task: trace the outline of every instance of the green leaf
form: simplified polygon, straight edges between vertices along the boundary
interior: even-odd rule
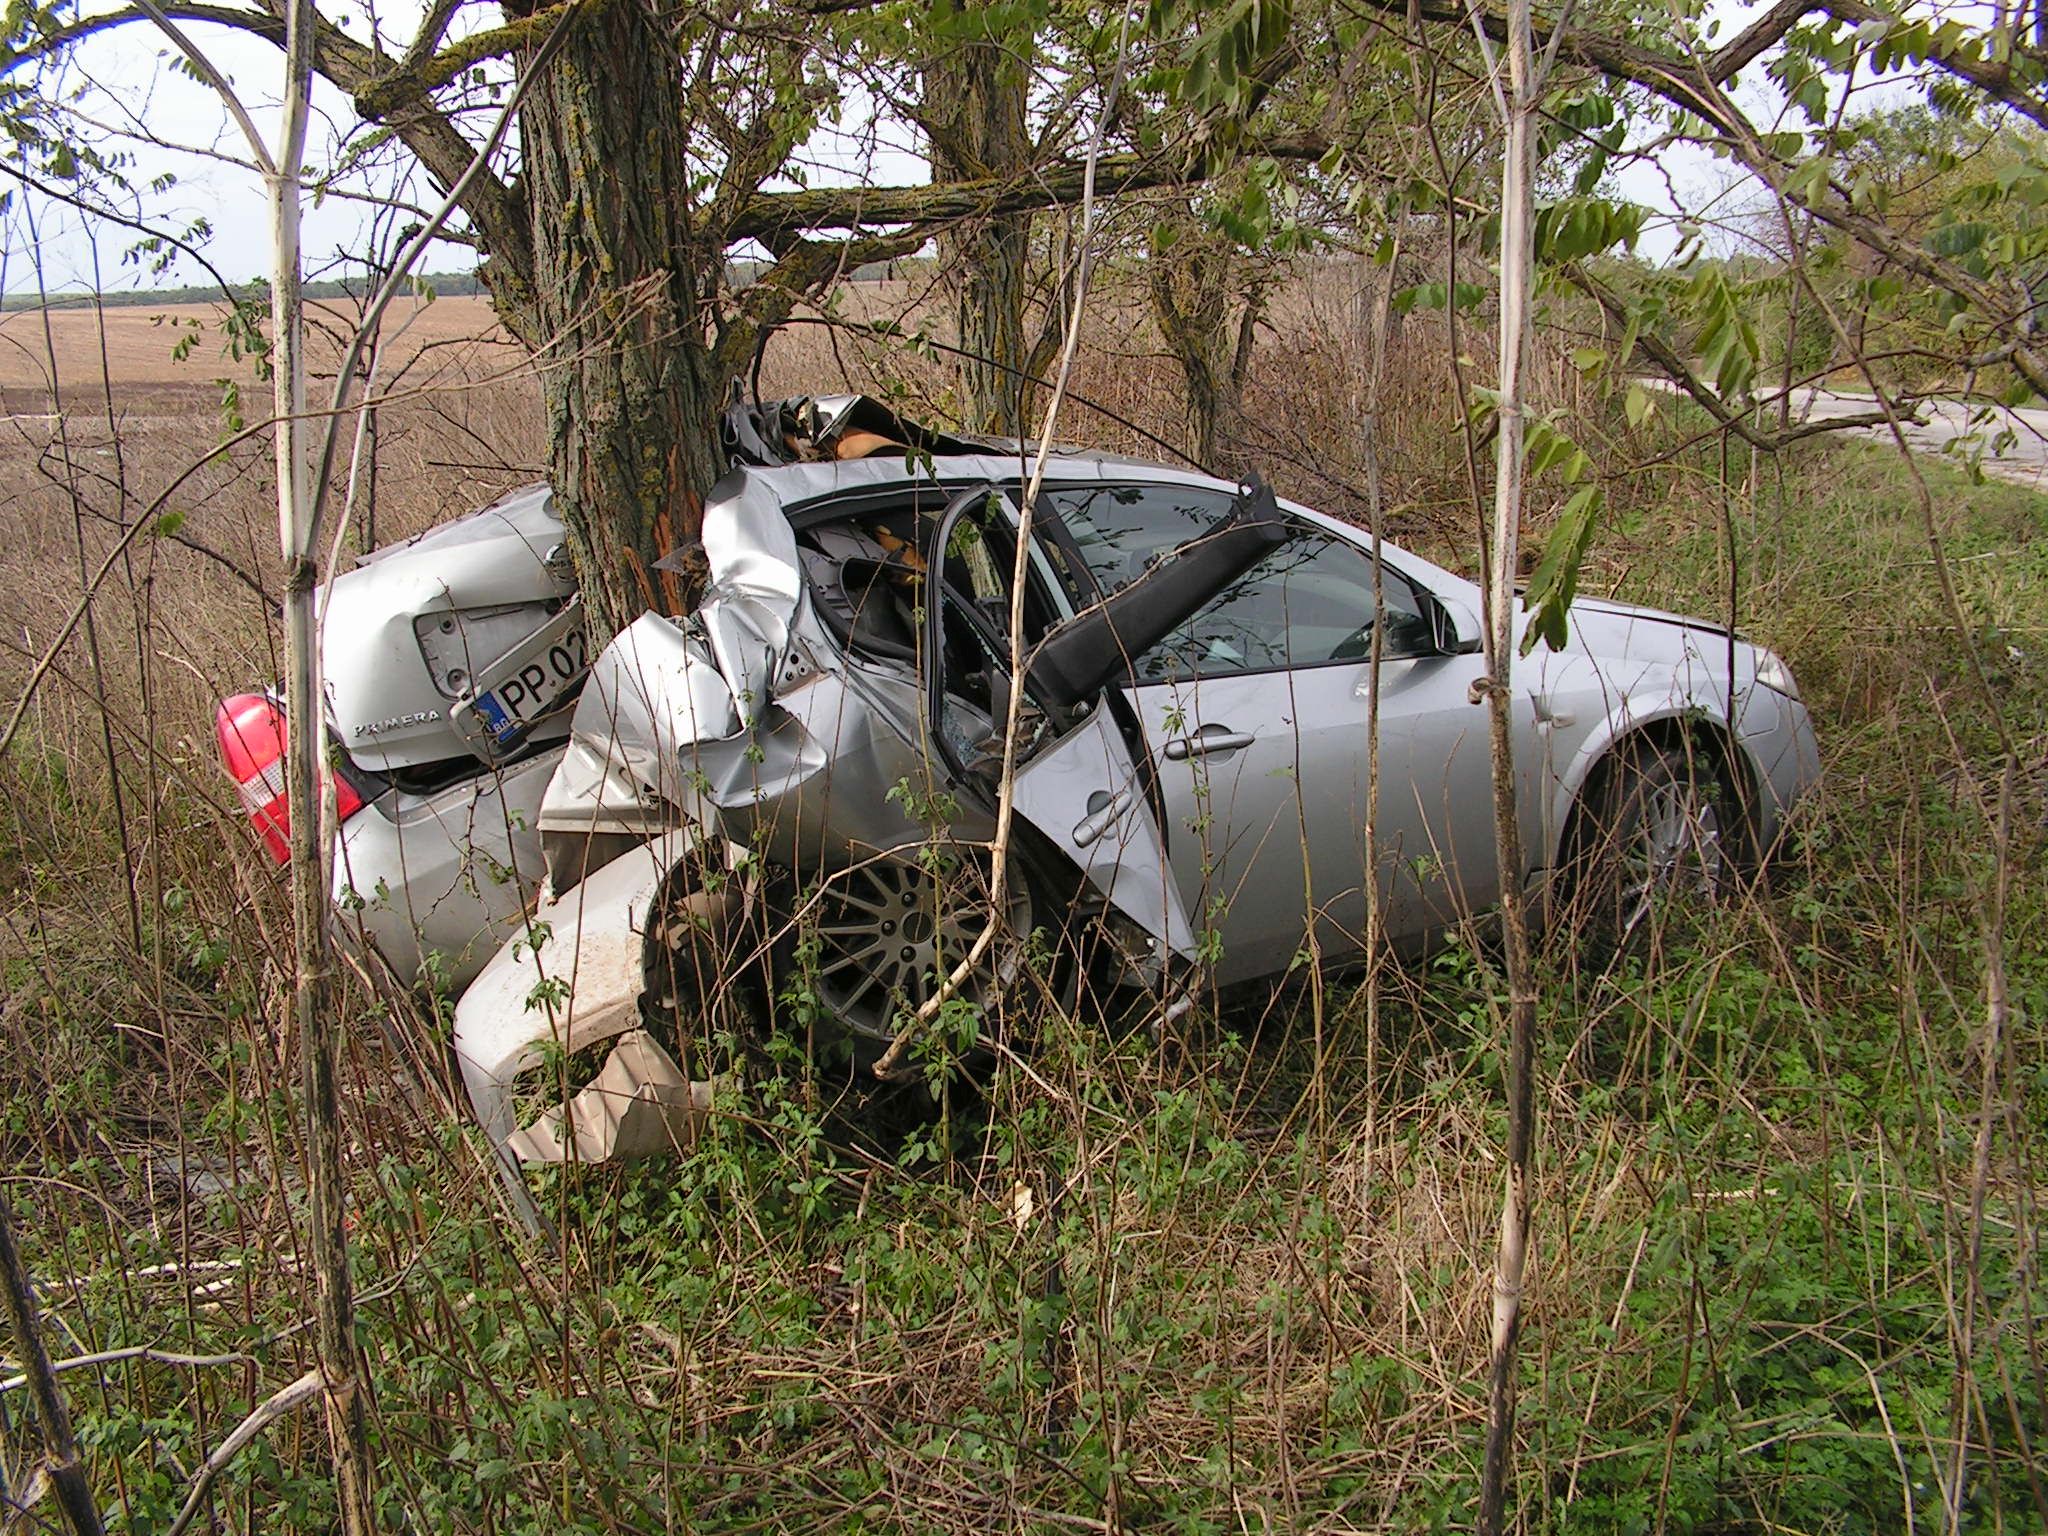
[[[1785,180],[1784,187],[1787,194],[1803,203],[1813,203],[1824,194],[1829,178],[1830,162],[1822,157],[1813,157],[1800,164]]]
[[[1655,412],[1655,403],[1650,393],[1639,383],[1631,383],[1626,394],[1624,408],[1628,424],[1632,429],[1641,427]]]
[[[1395,312],[1404,315],[1416,309],[1439,310],[1445,308],[1447,299],[1453,299],[1458,310],[1468,312],[1477,308],[1486,297],[1486,290],[1479,285],[1463,283],[1456,284],[1454,295],[1447,293],[1446,284],[1432,282],[1417,285],[1397,292],[1390,302]]]
[[[1543,555],[1525,593],[1524,607],[1533,616],[1522,638],[1521,653],[1526,656],[1540,639],[1556,651],[1568,642],[1568,611],[1576,593],[1578,576],[1604,499],[1597,483],[1582,486],[1568,500],[1545,544]]]

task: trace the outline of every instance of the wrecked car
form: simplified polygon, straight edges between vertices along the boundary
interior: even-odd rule
[[[480,510],[361,557],[316,593],[326,700],[327,771],[334,797],[331,884],[335,933],[365,963],[401,985],[460,989],[523,923],[543,869],[535,817],[569,736],[569,712],[590,663],[582,607],[563,529],[547,487],[533,485]],[[289,823],[284,785],[287,720],[283,695],[269,688],[228,697],[218,708],[215,725],[218,752],[265,850],[279,867],[289,859]]]
[[[1412,949],[1497,899],[1504,878],[1538,889],[1568,867],[1624,933],[1672,891],[1712,896],[1764,848],[1819,767],[1808,716],[1779,657],[1712,626],[1623,604],[1578,602],[1567,646],[1518,667],[1517,748],[1528,869],[1500,871],[1495,860],[1477,587],[1422,559],[1366,535],[1265,489],[1082,450],[1052,453],[1018,558],[1029,451],[920,433],[867,401],[840,399],[756,415],[751,455],[714,487],[701,526],[710,587],[691,613],[643,615],[596,655],[536,821],[554,881],[527,932],[498,951],[456,1008],[455,1045],[471,1103],[496,1144],[522,1160],[594,1159],[666,1146],[708,1102],[689,1036],[723,1007],[773,1012],[799,989],[813,1042],[827,1033],[856,1071],[904,1071],[901,1042],[956,982],[972,1009],[1027,981],[1057,1005],[1060,957],[1090,985],[1147,990],[1170,1015],[1195,988],[1279,977],[1308,951],[1330,966],[1364,951],[1369,903],[1387,941]],[[1015,709],[1012,853],[1000,895],[989,892],[989,847],[1001,810],[1006,722]],[[1367,868],[1368,710],[1378,713],[1378,814]],[[991,910],[1001,936],[965,968]],[[730,977],[748,968],[765,978],[744,1002]],[[873,440],[856,458],[835,451],[855,431]]]
[[[1028,447],[936,437],[861,399],[736,411],[726,431],[734,466],[706,500],[698,562],[710,578],[692,613],[643,615],[588,660],[561,736],[514,759],[548,771],[531,823],[549,872],[543,894],[459,999],[453,1045],[476,1116],[506,1158],[542,1162],[644,1154],[686,1137],[709,1103],[703,1041],[786,1015],[862,1073],[901,1073],[914,1022],[944,1004],[976,1014],[1022,986],[1053,1007],[1077,984],[1147,992],[1168,1016],[1202,987],[1276,978],[1307,954],[1337,965],[1366,951],[1368,908],[1388,943],[1413,950],[1495,900],[1509,879],[1540,896],[1566,877],[1625,935],[1672,894],[1714,896],[1770,845],[1788,809],[1819,771],[1810,719],[1782,660],[1712,625],[1617,603],[1579,600],[1564,649],[1537,651],[1516,669],[1514,715],[1525,868],[1501,871],[1495,856],[1477,588],[1393,545],[1250,484],[1089,451],[1054,451],[1027,522]],[[1004,810],[1005,723],[1015,711],[1010,852],[998,893],[989,848]],[[1369,841],[1368,720],[1377,712],[1379,781]]]

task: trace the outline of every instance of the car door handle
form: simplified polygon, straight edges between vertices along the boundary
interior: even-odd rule
[[[1076,847],[1086,847],[1098,840],[1123,817],[1133,803],[1135,796],[1131,787],[1125,786],[1113,794],[1099,789],[1089,796],[1087,803],[1089,814],[1074,826],[1071,835]]]
[[[1217,754],[1243,749],[1253,744],[1255,738],[1252,733],[1232,731],[1222,725],[1205,725],[1191,735],[1171,740],[1164,746],[1164,755],[1168,760],[1179,761],[1200,755]]]

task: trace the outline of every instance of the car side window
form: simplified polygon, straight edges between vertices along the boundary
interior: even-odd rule
[[[1374,616],[1372,561],[1366,551],[1320,530],[1303,526],[1153,649],[1133,661],[1134,680],[1143,683],[1362,661],[1370,657]],[[1062,488],[1057,494],[1056,509],[1098,586],[1105,595],[1133,581],[1162,553],[1210,529],[1230,509],[1229,495],[1200,488],[1148,485]],[[1422,601],[1409,581],[1383,565],[1384,656],[1391,658],[1429,652],[1434,641]]]
[[[1086,566],[1086,576],[1074,581],[1076,605],[1084,606],[1131,583],[1165,552],[1209,532],[1231,510],[1232,495],[1207,488],[1157,484],[1049,487],[1046,494]],[[1096,591],[1086,590],[1091,578]]]

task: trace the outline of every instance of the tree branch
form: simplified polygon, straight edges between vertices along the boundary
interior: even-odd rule
[[[713,369],[736,378],[754,352],[763,334],[782,324],[802,300],[838,276],[872,262],[890,260],[915,250],[927,237],[920,228],[894,234],[836,241],[813,241],[781,235],[771,248],[777,257],[775,264],[744,291],[739,300],[740,315],[725,326],[713,348]]]
[[[47,30],[38,41],[0,64],[0,77],[98,34],[139,22],[153,22],[152,9],[173,21],[215,25],[256,36],[282,49],[286,38],[282,18],[262,8],[221,5],[204,0],[156,0],[152,6],[132,5]],[[442,188],[454,185],[469,166],[474,148],[450,120],[421,92],[385,108],[393,129]],[[491,254],[522,275],[532,271],[531,235],[522,203],[498,176],[485,174],[471,181],[462,209],[478,230]],[[313,68],[325,79],[352,97],[375,89],[379,81],[404,73],[402,63],[381,50],[350,37],[330,20],[316,15]]]
[[[1799,440],[1829,432],[1885,425],[1889,418],[1881,411],[1829,418],[1770,435],[1751,425],[1747,412],[1734,410],[1693,371],[1676,350],[1650,331],[1638,333],[1634,350],[1714,418],[1722,426],[1762,452],[1772,453]],[[1616,321],[1626,326],[1630,317],[1620,297],[1575,266],[1564,273],[1570,282],[1596,301]],[[1617,366],[1628,367],[1632,359],[1620,359]]]
[[[1782,40],[1794,25],[1815,8],[1817,0],[1780,0],[1729,42],[1713,53],[1708,62],[1707,74],[1717,84],[1724,84],[1761,54]]]
[[[1965,81],[2043,127],[2048,127],[2048,101],[2042,95],[2043,75],[2038,67],[2025,74],[2015,72],[2010,62],[1976,56],[1962,48],[1941,56],[1930,54],[1926,62]],[[1860,26],[1876,22],[1897,23],[1905,18],[1860,0],[1819,0],[1818,9],[1845,25]]]
[[[1061,161],[1014,177],[977,179],[922,186],[823,188],[784,193],[757,193],[740,206],[725,233],[728,239],[755,238],[772,245],[777,238],[804,231],[857,229],[874,226],[932,225],[1062,205],[1079,199],[1088,169],[1082,161]],[[1099,197],[1178,184],[1201,177],[1204,169],[1165,155],[1105,155],[1096,168],[1096,192]],[[1306,133],[1259,142],[1252,152],[1288,159],[1318,159],[1329,150],[1328,139]]]
[[[324,1387],[320,1372],[316,1369],[307,1372],[259,1404],[206,1459],[191,1484],[185,1501],[166,1536],[179,1536],[190,1527],[214,1481],[232,1459],[272,1422],[317,1399]]]
[[[497,27],[481,31],[415,62],[410,56],[391,71],[364,85],[353,97],[358,111],[368,120],[379,121],[397,110],[418,101],[480,63],[541,45],[556,25],[572,11],[577,0],[562,0]]]

